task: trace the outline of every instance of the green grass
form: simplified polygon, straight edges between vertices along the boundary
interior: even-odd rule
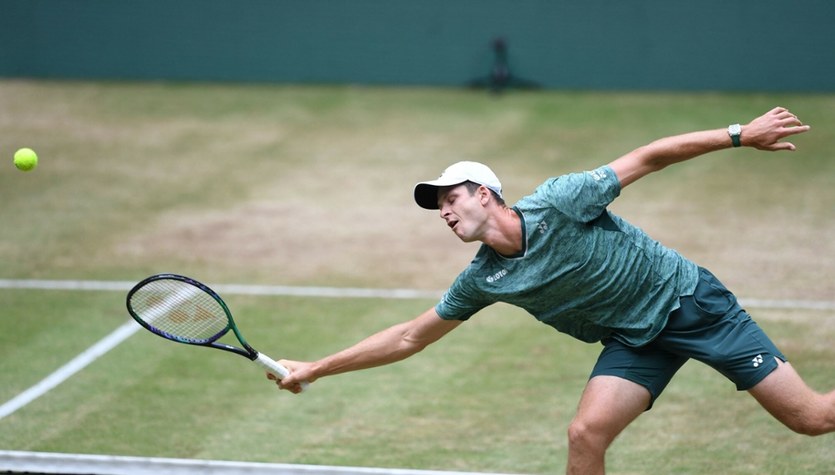
[[[797,139],[795,155],[730,150],[664,170],[629,188],[614,205],[615,211],[718,274],[741,297],[831,300],[835,292],[835,216],[835,163],[830,156],[835,137],[835,95],[802,95],[551,92],[517,93],[496,97],[470,91],[433,89],[2,81],[0,89],[0,265],[0,278],[139,280],[152,272],[173,271],[220,283],[443,289],[469,260],[476,248],[458,243],[433,213],[418,209],[410,198],[414,182],[435,176],[454,159],[487,161],[501,176],[511,203],[549,176],[597,166],[660,136],[742,122],[778,104],[788,106],[814,129]],[[137,334],[48,394],[0,422],[0,449],[542,474],[562,472],[566,454],[566,429],[600,347],[582,344],[541,325],[517,309],[501,305],[489,309],[416,357],[395,365],[321,380],[301,397],[275,391],[255,366],[236,356],[175,345],[145,333]],[[609,455],[609,473],[757,474],[830,473],[835,460],[832,436],[809,438],[789,433],[714,371],[692,362],[683,368],[656,406],[618,438]],[[0,403],[15,396],[127,321],[120,292],[0,290]],[[336,351],[377,330],[415,315],[435,302],[227,296],[228,301],[250,343],[272,356],[311,359]],[[754,313],[813,387],[828,391],[835,383],[832,312],[758,310]],[[13,152],[24,145],[37,150],[41,166],[25,175],[11,166]]]

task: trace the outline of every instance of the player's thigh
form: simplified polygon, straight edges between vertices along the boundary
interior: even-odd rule
[[[670,352],[651,344],[638,348],[628,346],[614,339],[606,339],[604,343],[604,347],[592,371],[591,378],[602,376],[617,377],[632,383],[644,389],[649,395],[649,400],[642,410],[649,410],[676,373],[687,360],[687,358]]]
[[[796,432],[814,435],[835,431],[835,392],[828,394],[820,394],[809,387],[791,365],[777,360],[778,367],[748,391],[771,415]]]
[[[581,398],[570,432],[582,432],[599,436],[607,443],[611,442],[621,431],[646,410],[650,403],[652,397],[646,388],[634,382],[615,376],[595,376],[589,380]]]
[[[786,361],[785,357],[762,329],[739,304],[735,296],[717,279],[705,269],[701,269],[700,281],[693,294],[680,298],[680,307],[670,314],[668,323],[653,345],[675,354],[695,359],[709,365],[734,382],[739,390],[749,390],[776,369],[778,361]]]
[[[604,346],[581,398],[570,432],[592,434],[602,437],[604,442],[609,442],[644,411],[648,410],[686,359],[651,346],[640,348],[629,347],[613,339],[609,339],[604,342]]]

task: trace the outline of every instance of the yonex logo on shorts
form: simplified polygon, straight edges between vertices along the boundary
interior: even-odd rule
[[[757,368],[757,367],[764,362],[763,358],[761,355],[757,355],[752,361],[753,363],[753,367]]]

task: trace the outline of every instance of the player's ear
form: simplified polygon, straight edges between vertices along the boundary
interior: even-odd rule
[[[485,186],[481,185],[477,190],[478,196],[480,201],[483,206],[487,205],[492,197],[491,191]]]

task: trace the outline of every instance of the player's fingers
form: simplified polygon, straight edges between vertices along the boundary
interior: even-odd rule
[[[784,133],[787,135],[785,136],[798,134],[806,132],[810,130],[812,126],[806,125],[798,125],[796,126],[784,127]]]
[[[778,130],[777,140],[794,135],[802,133],[809,131],[811,127],[807,125],[802,125],[794,126],[790,126],[784,127]],[[775,142],[774,146],[775,145],[787,144],[788,143],[784,142]],[[791,144],[789,144],[791,150],[794,150],[794,146]]]
[[[772,115],[780,118],[792,116],[792,117],[796,117],[796,115],[786,108],[782,107],[776,107],[770,111],[767,115]]]
[[[789,115],[784,117],[780,117],[777,122],[778,125],[784,127],[802,127],[803,125],[802,121],[797,117],[793,115]]]
[[[301,392],[301,386],[299,383],[295,383],[287,384],[281,379],[275,375],[271,373],[267,373],[267,379],[275,382],[276,385],[279,389],[288,390],[295,393]],[[295,388],[298,387],[298,390]]]
[[[276,381],[277,385],[280,389],[289,391],[295,394],[301,393],[303,388],[299,382],[294,382],[288,383],[284,381]]]
[[[777,107],[765,115],[764,117],[768,117],[775,121],[779,125],[803,125],[798,116],[785,108]]]
[[[796,149],[795,145],[789,142],[777,142],[773,144],[767,149],[774,151],[795,151]]]
[[[789,114],[784,116],[779,117],[776,122],[777,124],[784,127],[789,126],[799,126],[803,123],[794,115]]]

